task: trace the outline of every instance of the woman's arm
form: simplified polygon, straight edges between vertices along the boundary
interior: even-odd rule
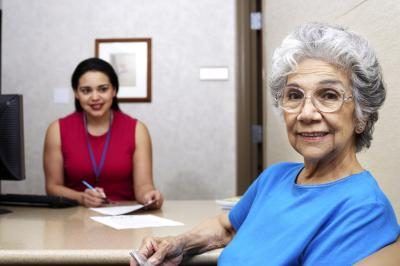
[[[189,255],[199,254],[207,251],[226,246],[234,236],[235,232],[229,220],[227,212],[203,222],[186,233],[175,237],[153,238],[146,238],[143,242],[139,252],[149,260],[147,261],[153,265],[158,265],[162,263],[170,265],[178,265],[182,260],[184,255],[191,254]],[[136,266],[137,264],[131,259],[131,266]]]
[[[148,131],[145,125],[139,121],[138,122],[136,127],[135,138],[135,150],[133,158],[133,163],[134,167],[133,171],[134,185],[134,189],[137,201],[143,204],[145,204],[151,201],[155,201],[150,207],[156,208],[160,208],[163,202],[163,198],[160,192],[156,190],[153,182],[152,163],[152,150],[151,139]]]
[[[388,266],[396,266],[400,265],[400,238],[398,238],[396,242],[383,248],[375,253],[369,256],[358,263],[355,265],[360,266],[379,266],[383,265]]]
[[[88,207],[94,207],[99,206],[103,203],[103,199],[98,194],[100,193],[89,190],[85,190],[85,192],[79,192],[69,188],[64,185],[64,179],[63,164],[64,162],[61,149],[61,141],[59,123],[60,122],[56,121],[51,124],[47,130],[45,138],[43,157],[43,165],[45,176],[45,185],[47,194],[66,197],[78,201],[79,203]]]

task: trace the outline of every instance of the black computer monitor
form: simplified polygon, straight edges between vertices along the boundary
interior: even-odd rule
[[[23,104],[22,95],[12,94],[7,95],[0,95],[0,180],[14,180],[16,181],[25,179],[24,140],[23,119]],[[0,213],[10,212],[5,209],[0,209]],[[1,185],[0,187],[0,194],[1,192]]]

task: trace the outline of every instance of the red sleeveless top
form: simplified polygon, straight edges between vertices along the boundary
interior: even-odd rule
[[[88,148],[83,117],[84,112],[75,112],[59,120],[61,140],[61,147],[64,163],[64,185],[78,191],[83,191],[87,188],[82,184],[82,179],[95,186],[102,187],[108,198],[115,201],[124,200],[135,200],[133,178],[133,157],[135,149],[135,132],[137,120],[119,111],[113,111],[113,117],[110,140],[103,167],[97,181],[92,165]],[[89,139],[97,165],[100,164],[102,150],[106,140],[107,132],[103,135],[99,136],[93,136],[89,134]]]

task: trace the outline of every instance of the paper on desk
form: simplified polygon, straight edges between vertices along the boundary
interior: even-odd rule
[[[118,215],[127,214],[138,210],[143,208],[144,206],[145,205],[137,204],[133,204],[135,205],[123,206],[104,207],[94,208],[89,208],[92,210],[102,214],[109,215]]]
[[[95,216],[90,218],[93,220],[111,227],[119,230],[122,229],[133,229],[149,227],[175,226],[185,225],[183,223],[163,218],[152,215],[117,215],[113,216]]]

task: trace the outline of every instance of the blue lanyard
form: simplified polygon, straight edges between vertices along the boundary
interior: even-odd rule
[[[101,172],[104,165],[105,159],[110,141],[111,135],[111,128],[112,126],[113,114],[111,110],[110,119],[110,124],[108,132],[107,131],[106,141],[103,147],[101,157],[100,163],[101,164],[97,165],[93,151],[92,147],[90,143],[88,130],[87,125],[87,121],[86,114],[83,115],[84,121],[85,129],[87,145],[91,161],[93,172],[94,170],[96,180],[96,184],[98,183]]]

